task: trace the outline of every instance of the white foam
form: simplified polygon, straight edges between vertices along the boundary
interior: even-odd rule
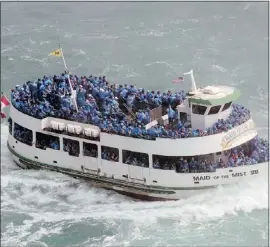
[[[221,72],[227,72],[227,69],[219,65],[213,65],[211,66]]]
[[[154,65],[155,64],[164,64],[168,67],[172,69],[174,69],[174,68],[171,64],[166,61],[156,61],[143,65],[147,67]]]
[[[4,52],[9,52],[13,50],[13,47],[8,47],[8,48],[1,50],[1,54],[6,53]]]
[[[253,95],[249,97],[252,99],[259,100],[259,101],[263,101],[267,99],[268,99],[268,93],[267,91],[262,89],[261,87],[257,87],[256,89],[257,95]]]
[[[51,43],[49,42],[51,41],[40,41],[40,45],[47,44]]]
[[[1,136],[1,148],[2,154],[1,159],[2,172],[1,177],[2,193],[1,197],[2,203],[2,214],[11,213],[18,213],[29,216],[31,219],[24,220],[22,225],[7,224],[3,229],[2,244],[13,243],[26,243],[30,241],[39,241],[44,235],[61,233],[62,228],[65,227],[66,222],[76,223],[89,219],[103,221],[114,222],[120,219],[132,222],[133,229],[129,239],[142,239],[146,240],[145,232],[149,229],[155,228],[160,220],[173,220],[172,230],[190,226],[192,224],[197,224],[204,226],[214,220],[220,220],[229,215],[237,215],[242,212],[248,213],[256,209],[268,209],[268,197],[267,182],[260,179],[251,180],[246,183],[238,184],[226,187],[221,187],[215,190],[205,192],[202,194],[174,202],[143,202],[130,199],[113,192],[109,192],[101,189],[92,188],[86,183],[59,173],[43,171],[19,170],[13,170],[14,166],[7,168],[13,163],[8,152],[6,144],[8,129],[7,125],[1,125],[2,129]],[[116,244],[127,245],[127,238],[119,242],[120,235],[104,238],[104,245],[109,245]],[[54,228],[47,228],[39,224],[53,224]],[[33,225],[37,226],[33,231]]]
[[[44,67],[48,67],[47,58],[41,59],[43,60],[35,58],[28,55],[24,55],[19,57],[21,58],[21,59],[25,61],[32,61],[41,63],[43,66]]]
[[[84,55],[87,53],[81,49],[72,49],[72,51],[76,52],[75,55],[75,56],[80,55]]]
[[[246,4],[244,8],[244,11],[248,10],[252,5],[250,4]]]
[[[170,31],[166,32],[164,32],[156,30],[151,30],[149,31],[135,31],[135,32],[137,36],[141,36],[150,37],[148,36],[160,37],[164,36],[166,34],[170,33]]]
[[[80,39],[91,39],[89,40],[94,39],[99,39],[108,40],[115,39],[119,39],[120,36],[115,35],[99,34],[98,35],[86,36],[80,37]]]

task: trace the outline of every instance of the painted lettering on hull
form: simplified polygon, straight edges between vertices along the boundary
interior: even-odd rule
[[[236,173],[232,173],[232,177],[239,177],[246,176],[246,172],[240,172]]]
[[[255,128],[255,125],[253,121],[249,121],[245,123],[239,126],[238,126],[231,130],[225,135],[223,137],[221,141],[221,145],[223,149],[228,148],[232,145],[231,144],[230,142],[232,141],[238,136],[244,133],[245,132],[249,131]]]
[[[250,175],[254,175],[259,173],[259,170],[251,170],[250,173]]]
[[[199,181],[210,180],[210,176],[193,176],[193,180],[195,181]]]

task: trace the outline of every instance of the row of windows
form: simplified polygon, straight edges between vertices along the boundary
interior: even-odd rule
[[[192,105],[192,110],[193,114],[195,114],[204,115],[207,109],[207,107],[206,106],[198,105]],[[217,114],[220,110],[221,109],[221,105],[217,105],[219,106],[215,106],[211,107],[211,108],[208,114],[209,115]],[[221,111],[225,111],[226,110],[231,106],[232,102],[229,102],[225,104],[224,105]]]
[[[185,169],[180,167],[181,161],[181,157],[172,157],[157,155],[153,155],[153,168],[170,170],[173,169]],[[143,167],[149,167],[149,155],[145,153],[134,152],[127,150],[122,150],[123,163]],[[58,137],[37,132],[36,135],[36,140],[35,147],[41,149],[45,150],[49,148],[56,150],[60,150],[60,141]],[[19,125],[15,122],[14,129],[14,138],[25,144],[29,145],[33,145],[32,135],[32,131]],[[68,152],[72,156],[78,157],[80,153],[80,145],[79,141],[66,138],[63,138],[63,151]],[[119,149],[105,146],[101,146],[101,157],[102,159],[114,162],[119,162]],[[86,156],[96,158],[98,157],[98,145],[96,144],[83,142],[83,155]],[[195,158],[196,161],[202,157],[183,157],[186,162],[191,162]],[[222,153],[217,153],[218,156]]]

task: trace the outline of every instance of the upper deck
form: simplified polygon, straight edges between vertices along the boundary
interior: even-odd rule
[[[11,92],[11,100],[14,107],[21,112],[35,118],[42,119],[49,117],[58,118],[98,126],[102,132],[104,132],[147,139],[164,138],[186,138],[204,136],[225,132],[238,126],[250,119],[250,111],[237,104],[231,104],[238,96],[238,91],[227,87],[220,86],[219,92],[213,92],[214,89],[210,87],[187,94],[183,91],[175,93],[170,92],[164,93],[157,91],[150,91],[142,88],[138,89],[132,85],[111,85],[107,82],[105,77],[80,77],[73,75],[62,74],[61,76],[45,77],[34,82],[27,81],[22,87],[18,86]],[[75,109],[72,94],[76,89],[76,101],[78,108],[78,113]],[[213,119],[212,108],[216,111],[218,109]],[[203,124],[200,117],[202,117],[206,120]],[[216,107],[215,103],[224,104]],[[181,113],[185,113],[187,115],[182,117]],[[201,111],[204,106],[204,110],[203,115]]]

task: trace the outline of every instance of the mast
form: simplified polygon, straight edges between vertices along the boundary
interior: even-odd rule
[[[188,72],[182,74],[185,75],[190,75],[192,85],[191,86],[191,90],[192,92],[196,92],[197,90],[197,88],[193,73],[193,69],[192,69]]]
[[[78,108],[76,100],[76,90],[73,90],[70,80],[69,72],[68,70],[64,56],[64,55],[61,45],[59,45],[59,49],[61,50],[62,57],[65,69],[67,71],[68,75],[68,79],[69,85],[71,89],[71,94],[72,100],[77,112],[78,112]]]

